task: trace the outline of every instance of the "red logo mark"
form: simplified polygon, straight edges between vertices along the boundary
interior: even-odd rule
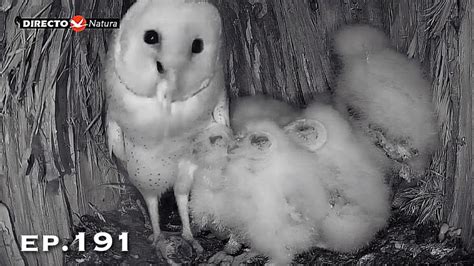
[[[86,19],[83,16],[79,15],[75,15],[70,21],[70,25],[72,30],[76,32],[80,32],[84,30],[85,29],[87,25],[86,23],[87,23]]]

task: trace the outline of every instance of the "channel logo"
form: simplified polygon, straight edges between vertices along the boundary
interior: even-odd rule
[[[84,17],[80,15],[77,15],[70,19],[70,26],[72,30],[76,32],[80,32],[84,30],[85,29],[87,25],[87,21]]]
[[[96,29],[119,28],[120,19],[106,18],[107,19],[99,18],[86,18],[80,15],[76,15],[71,18],[26,18],[16,17],[15,21],[21,29],[46,29],[50,28],[69,29],[73,30],[75,32],[80,32],[86,29]]]

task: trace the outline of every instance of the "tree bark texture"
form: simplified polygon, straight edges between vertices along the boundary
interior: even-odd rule
[[[0,265],[10,265],[21,266],[25,265],[24,261],[21,255],[16,239],[10,217],[10,213],[5,205],[0,203]]]
[[[118,192],[102,185],[118,181],[118,176],[108,156],[102,124],[104,109],[103,79],[100,72],[104,63],[109,32],[92,30],[76,33],[70,30],[22,30],[14,22],[15,17],[72,17],[75,13],[88,17],[119,17],[122,10],[120,1],[55,1],[43,0],[39,1],[17,0],[7,11],[5,27],[5,48],[2,66],[1,108],[3,112],[0,118],[0,200],[9,207],[17,237],[27,234],[60,236],[61,246],[72,237],[72,224],[79,215],[91,213],[90,203],[102,210],[117,208]],[[29,265],[61,265],[63,258],[62,250],[55,248],[51,252],[23,253]]]
[[[14,22],[15,17],[71,17],[76,14],[88,17],[120,17],[131,1],[57,0],[17,0],[0,14],[0,39],[1,64],[0,95],[0,175],[0,200],[9,208],[17,237],[26,234],[55,234],[65,241],[72,236],[72,226],[77,216],[92,212],[89,202],[102,211],[116,208],[120,196],[118,192],[103,185],[121,180],[106,150],[103,122],[104,118],[103,67],[110,31],[91,30],[75,33],[70,30],[20,30]],[[445,178],[443,193],[445,201],[442,218],[453,226],[462,228],[464,242],[470,239],[472,197],[472,89],[472,50],[472,0],[422,0],[418,1],[398,0],[208,0],[216,5],[222,14],[224,26],[226,88],[231,97],[263,93],[299,106],[304,106],[321,92],[334,90],[338,64],[332,49],[332,35],[341,25],[351,23],[368,23],[384,30],[390,36],[393,46],[422,62],[428,76],[433,79],[434,99],[437,103],[444,132],[443,148],[438,155],[442,159],[434,169]],[[56,249],[48,253],[23,254],[29,265],[57,265],[62,263],[62,252]],[[430,14],[427,10],[438,5],[450,11]]]

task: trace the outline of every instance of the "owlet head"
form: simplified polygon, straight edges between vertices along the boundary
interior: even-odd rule
[[[310,151],[314,152],[320,149],[326,144],[328,136],[327,135],[327,131],[325,125],[319,121],[314,119],[299,119],[285,126],[284,130],[289,137],[298,144],[306,148]]]
[[[140,0],[132,6],[122,20],[120,30],[115,42],[114,58],[116,71],[121,81],[128,89],[141,96],[156,96],[158,84],[166,81],[171,101],[179,101],[193,95],[208,85],[218,67],[218,61],[220,48],[221,20],[217,9],[212,5],[205,3],[187,3],[183,0]]]
[[[204,130],[200,132],[194,137],[192,141],[193,145],[193,153],[197,156],[204,156],[210,152],[220,152],[225,153],[229,144],[232,140],[232,134],[231,129],[225,126],[217,125],[213,125],[213,127],[209,127]]]
[[[245,129],[236,139],[233,145],[229,145],[228,152],[232,157],[246,156],[245,157],[256,160],[266,159],[271,153],[276,151],[276,149],[286,145],[287,141],[287,138],[282,130],[277,124],[271,121],[253,121],[246,124]]]

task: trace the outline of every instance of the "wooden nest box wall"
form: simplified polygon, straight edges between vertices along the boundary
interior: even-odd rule
[[[332,33],[345,24],[366,23],[384,30],[397,50],[421,62],[428,77],[432,80],[433,100],[436,105],[442,129],[442,146],[433,159],[431,174],[419,188],[406,192],[405,211],[417,216],[419,222],[431,221],[444,222],[462,230],[462,239],[466,245],[470,245],[472,229],[472,87],[472,0],[387,0],[210,0],[220,9],[224,25],[226,86],[231,97],[264,93],[299,106],[304,106],[320,92],[329,91],[335,88],[337,61],[332,52]],[[0,5],[0,201],[10,212],[9,218],[0,208],[0,222],[10,219],[16,231],[0,231],[1,243],[9,243],[26,234],[52,234],[70,240],[72,227],[80,215],[93,213],[94,209],[111,210],[118,207],[121,191],[102,185],[120,182],[122,178],[110,158],[106,146],[104,134],[104,102],[102,68],[111,31],[93,30],[76,33],[70,30],[21,30],[15,23],[15,17],[70,17],[76,13],[88,17],[121,17],[131,1],[110,0],[106,1],[8,0]],[[27,253],[23,255],[29,265],[60,264],[63,260],[61,250],[47,253]],[[4,265],[19,258],[17,253],[0,243],[0,264]]]

